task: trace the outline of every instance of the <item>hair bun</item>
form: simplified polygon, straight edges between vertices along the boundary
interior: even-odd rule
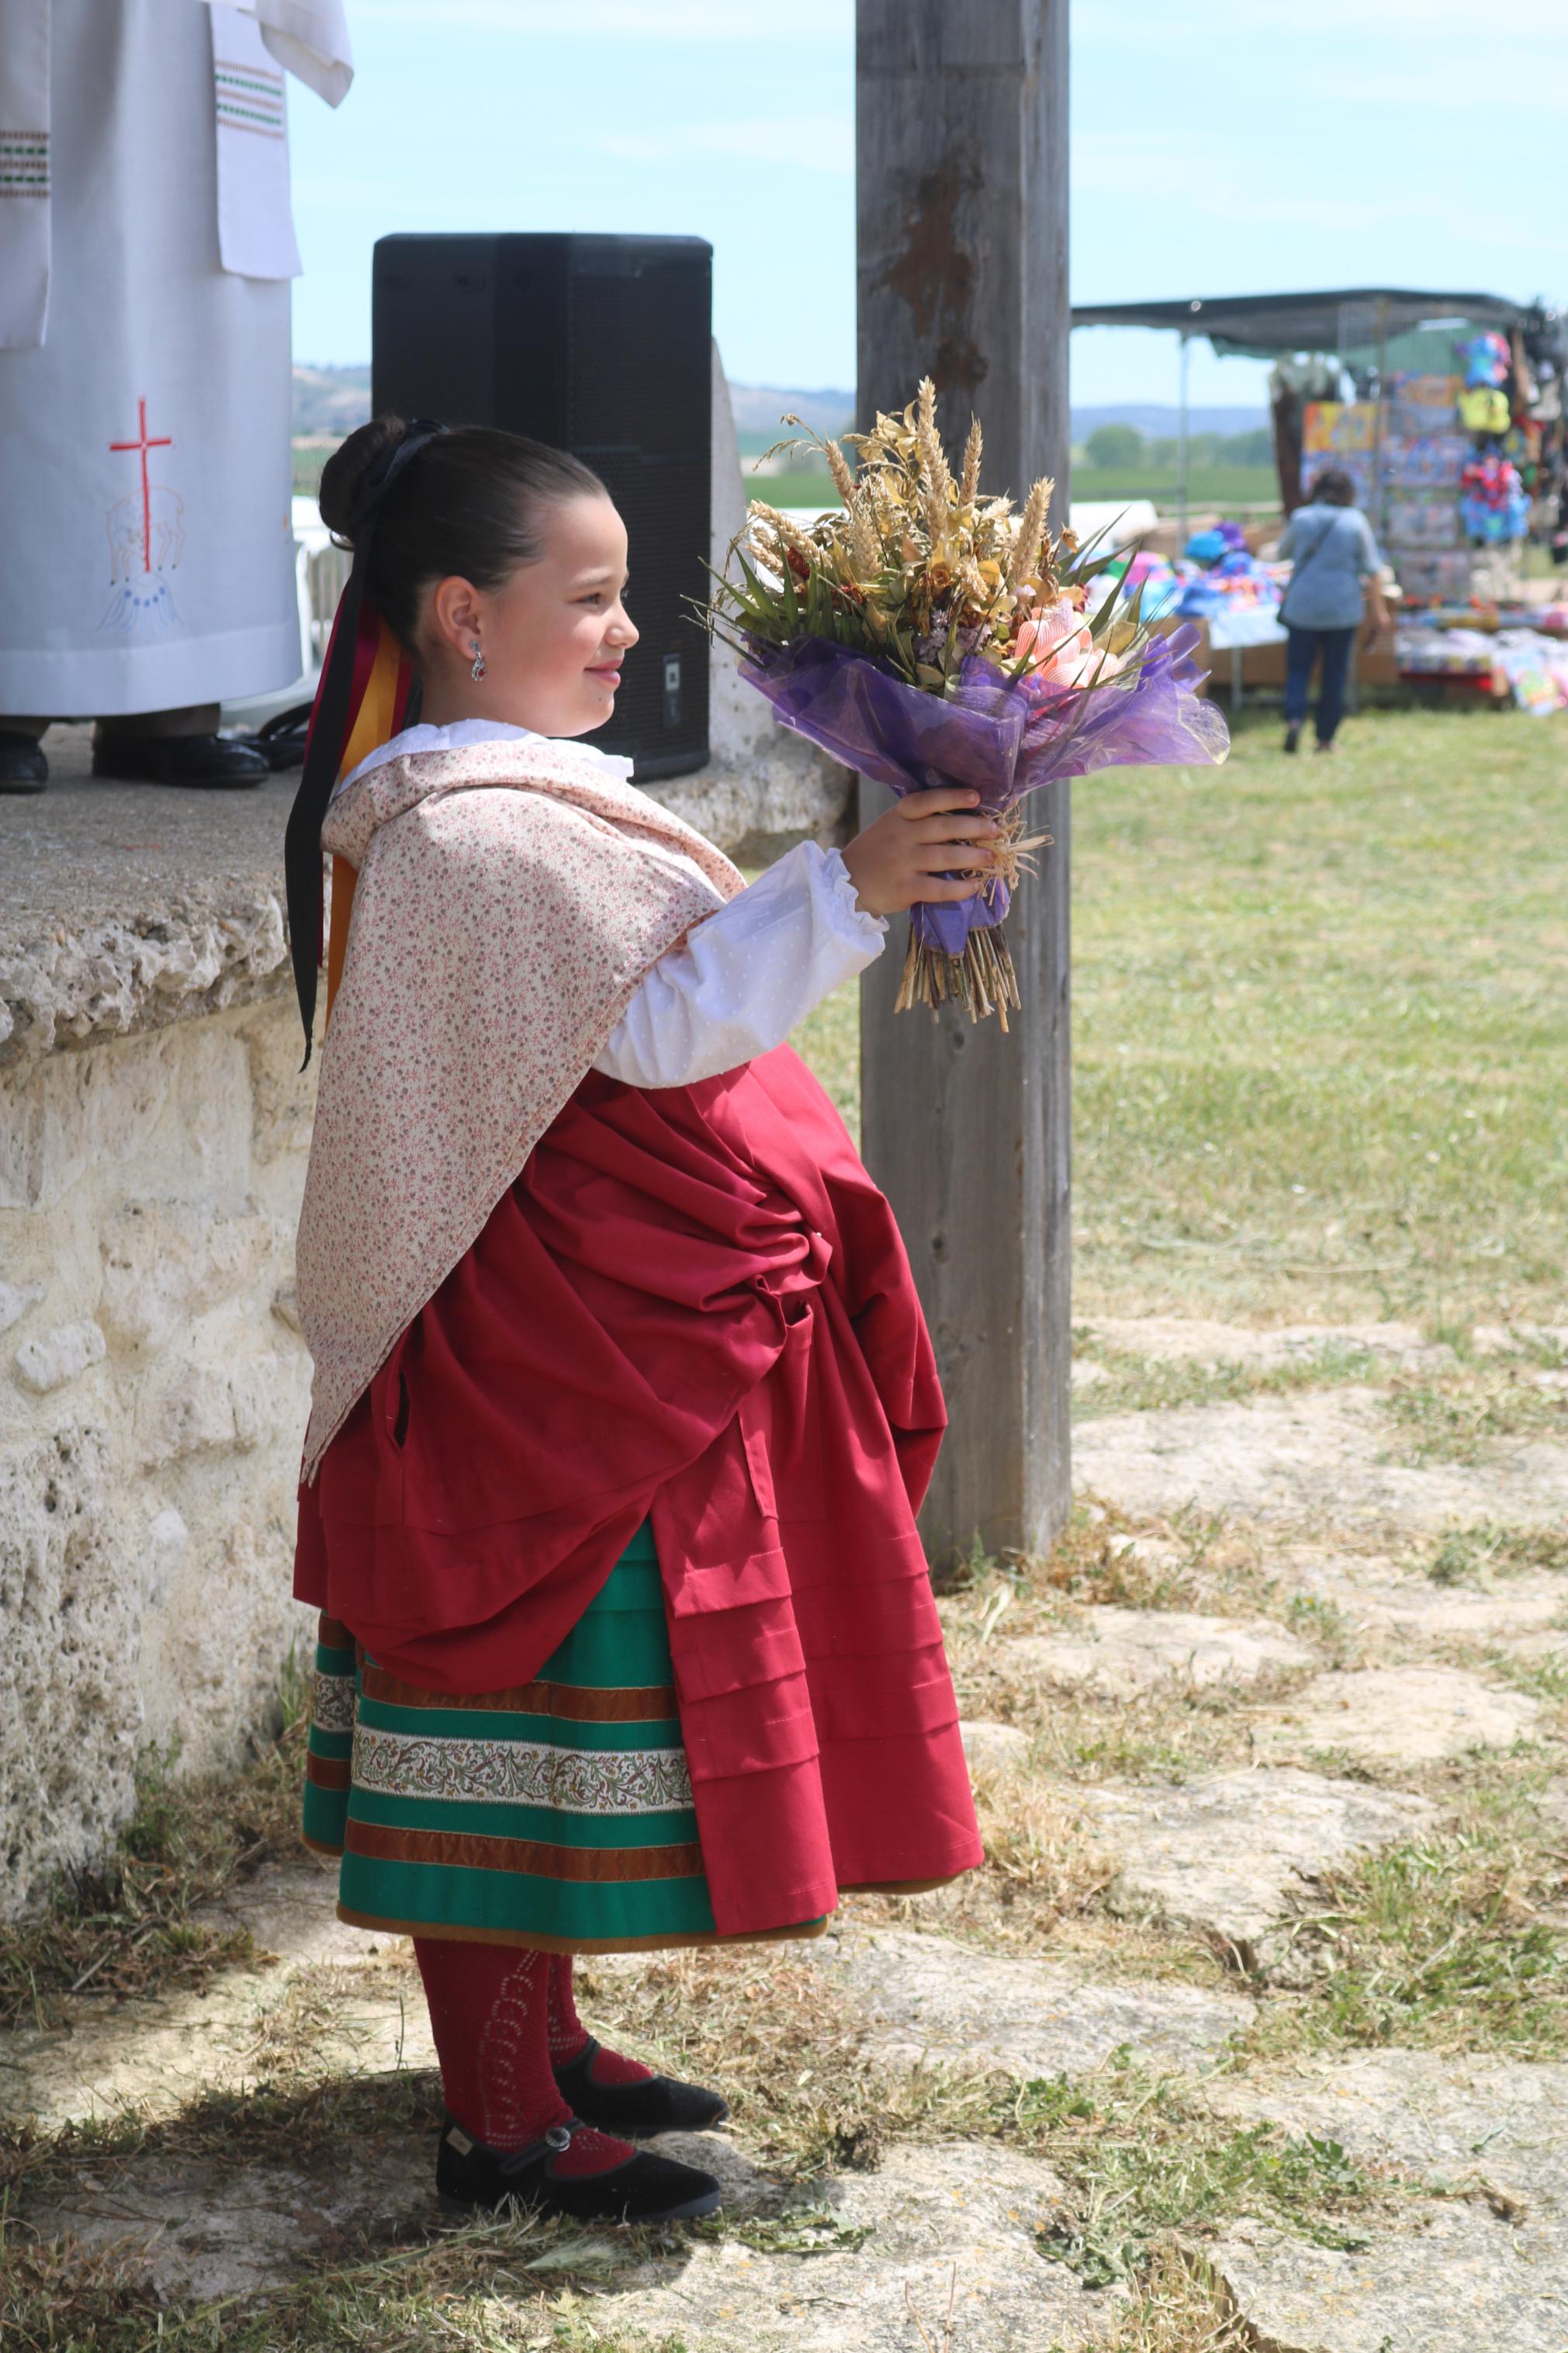
[[[384,465],[406,437],[410,427],[401,417],[380,417],[355,429],[329,457],[322,470],[318,501],[322,520],[341,543],[354,546],[367,480],[373,470]]]

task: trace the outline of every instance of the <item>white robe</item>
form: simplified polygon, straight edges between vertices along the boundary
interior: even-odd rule
[[[26,170],[32,186],[0,209],[0,501],[5,558],[0,568],[0,714],[96,718],[175,708],[266,691],[299,675],[300,652],[291,520],[289,280],[300,268],[289,218],[283,67],[300,74],[336,104],[351,74],[339,0],[243,0],[237,8],[195,0],[0,0],[0,161]]]

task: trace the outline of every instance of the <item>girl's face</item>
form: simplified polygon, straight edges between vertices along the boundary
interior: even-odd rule
[[[519,567],[499,589],[487,592],[456,577],[440,582],[431,593],[428,632],[434,659],[426,666],[424,717],[444,724],[460,717],[481,717],[511,723],[553,737],[577,737],[600,727],[612,714],[624,657],[639,637],[625,608],[627,543],[626,527],[608,496],[585,494],[547,506],[540,521],[541,558]],[[486,675],[477,681],[470,677],[476,642],[482,652]]]

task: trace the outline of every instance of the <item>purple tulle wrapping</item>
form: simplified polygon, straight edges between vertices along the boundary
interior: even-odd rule
[[[1148,642],[1137,667],[1101,685],[1078,689],[1016,681],[981,656],[964,659],[954,691],[946,698],[914,688],[864,656],[819,638],[784,648],[754,641],[742,674],[770,702],[777,719],[858,773],[883,783],[897,794],[954,785],[976,789],[984,809],[999,816],[1038,786],[1114,765],[1212,765],[1225,760],[1230,744],[1224,719],[1198,692],[1203,677],[1192,657],[1199,633],[1187,626]],[[972,932],[1001,923],[1007,911],[1007,891],[998,881],[985,895],[953,903],[919,905],[911,912],[916,935],[923,945],[959,956]]]

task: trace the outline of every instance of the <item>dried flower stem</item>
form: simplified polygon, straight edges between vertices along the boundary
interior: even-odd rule
[[[895,1010],[903,1011],[923,1003],[934,1012],[948,1000],[963,1005],[973,1023],[995,1013],[1005,1032],[1008,1029],[1007,1011],[1021,1009],[1016,972],[1004,937],[996,926],[972,932],[962,955],[954,957],[921,944],[911,927]]]

